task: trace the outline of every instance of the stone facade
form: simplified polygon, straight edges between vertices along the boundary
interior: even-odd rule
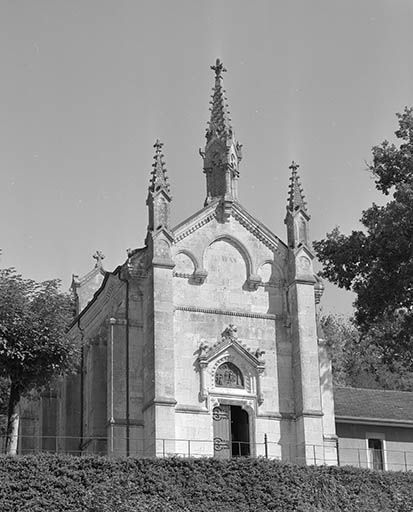
[[[237,192],[242,146],[236,141],[227,110],[222,82],[224,69],[219,59],[214,67],[215,82],[205,148],[200,151],[206,177],[206,199],[203,208],[174,228],[170,224],[170,212],[173,204],[160,142],[156,141],[154,161],[148,195],[148,229],[144,248],[129,250],[126,262],[113,272],[102,272],[100,258],[98,272],[75,280],[73,288],[78,300],[79,314],[71,329],[71,336],[83,344],[82,371],[79,376],[65,378],[57,388],[56,429],[61,449],[66,451],[153,456],[176,454],[200,456],[262,455],[300,463],[324,463],[327,452],[329,464],[337,463],[334,406],[330,364],[317,327],[317,305],[323,288],[313,269],[313,255],[309,239],[309,217],[295,163],[291,167],[290,192],[286,216],[287,244],[250,215],[238,200]]]

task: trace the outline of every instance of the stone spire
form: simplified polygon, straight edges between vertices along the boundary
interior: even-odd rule
[[[162,152],[163,143],[162,143],[157,139],[153,147],[155,148],[154,162],[152,165],[153,169],[151,173],[151,179],[149,189],[152,193],[162,188],[169,194],[170,192],[170,187],[165,166],[163,159],[164,156]]]
[[[206,135],[207,141],[209,141],[214,136],[224,141],[232,136],[232,131],[230,114],[228,108],[227,99],[225,96],[225,91],[222,86],[223,77],[223,73],[227,71],[220,60],[217,58],[215,66],[209,66],[215,73],[215,85],[213,89],[212,101],[210,102],[211,106],[211,115]]]
[[[242,158],[241,145],[235,140],[223,84],[223,74],[226,70],[221,61],[217,59],[215,65],[210,67],[215,73],[215,82],[211,102],[211,113],[206,134],[206,144],[204,150],[200,150],[204,166],[204,172],[206,176],[207,194],[205,205],[216,199],[223,199],[225,209],[230,203],[237,199],[237,182],[239,175],[239,164]]]
[[[170,226],[170,205],[172,198],[170,192],[170,187],[164,162],[162,150],[163,144],[157,139],[154,145],[155,150],[154,161],[152,168],[150,183],[148,191],[147,203],[149,216],[148,231],[155,232],[163,228],[168,230]]]
[[[289,167],[291,171],[287,209],[287,214],[285,219],[285,223],[287,227],[288,246],[292,248],[295,248],[301,245],[309,246],[309,226],[310,216],[308,213],[306,202],[299,176],[297,172],[299,165],[293,161]]]
[[[298,211],[300,209],[306,213],[307,213],[307,206],[305,200],[305,198],[299,176],[297,172],[299,165],[293,161],[289,167],[291,169],[291,173],[289,191],[288,204],[287,208],[292,212]]]

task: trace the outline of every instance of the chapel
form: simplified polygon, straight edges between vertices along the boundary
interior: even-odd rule
[[[338,464],[338,443],[331,366],[318,320],[318,307],[324,287],[313,269],[314,256],[310,241],[310,218],[296,163],[290,164],[290,179],[285,219],[286,233],[281,238],[252,216],[238,200],[238,186],[241,173],[242,147],[236,138],[230,118],[223,86],[224,66],[218,58],[213,66],[214,84],[205,147],[200,151],[206,188],[204,206],[175,226],[171,225],[172,196],[160,140],[156,140],[147,198],[148,225],[143,247],[127,250],[127,260],[111,272],[103,269],[103,254],[97,251],[95,267],[84,277],[74,276],[72,283],[78,314],[70,329],[70,336],[83,345],[80,374],[63,378],[56,387],[43,394],[40,407],[29,404],[22,418],[20,449],[23,453],[35,448],[33,438],[37,435],[42,448],[73,453],[145,456],[211,456],[222,458],[241,456],[264,456],[292,462],[315,464]],[[361,395],[341,390],[339,394],[342,436],[353,439],[347,424],[355,425],[354,404]]]

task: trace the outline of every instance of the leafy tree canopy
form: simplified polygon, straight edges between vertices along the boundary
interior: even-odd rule
[[[376,326],[363,336],[352,320],[341,316],[333,315],[321,317],[321,323],[328,352],[332,361],[333,381],[335,385],[366,388],[393,389],[407,391],[413,391],[413,373],[409,363],[400,359],[389,359],[386,352],[387,348],[385,341],[387,337],[387,330]]]
[[[58,280],[52,280],[41,283],[22,278],[14,269],[0,269],[0,371],[1,395],[8,391],[8,420],[7,433],[10,446],[12,437],[15,441],[18,423],[18,405],[21,397],[26,394],[50,383],[57,374],[74,370],[76,366],[80,348],[66,334],[68,325],[74,313],[71,297],[59,291],[60,284]],[[14,451],[8,447],[9,453]]]
[[[369,167],[375,179],[376,188],[384,194],[393,196],[385,206],[374,204],[362,213],[361,222],[365,229],[344,236],[337,227],[323,239],[314,243],[314,249],[323,266],[322,276],[341,287],[355,292],[357,296],[355,303],[356,311],[355,319],[362,332],[366,333],[373,329],[387,332],[387,339],[381,336],[389,357],[413,358],[412,346],[413,334],[413,108],[406,108],[402,114],[397,114],[399,127],[395,134],[399,141],[398,146],[386,141],[372,149],[373,160]]]
[[[40,283],[30,280],[24,279],[12,269],[2,269],[0,274],[0,375],[7,377],[18,386],[21,393],[29,391],[33,388],[42,386],[50,382],[51,377],[60,372],[70,370],[77,357],[78,348],[65,335],[69,323],[73,316],[73,304],[70,296],[59,291],[60,284],[58,280],[53,280]]]

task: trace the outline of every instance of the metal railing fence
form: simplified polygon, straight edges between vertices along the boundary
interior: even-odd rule
[[[334,447],[326,445],[306,444],[291,444],[279,442],[268,441],[266,434],[261,442],[251,442],[228,440],[165,438],[147,439],[140,437],[121,437],[91,436],[81,440],[77,437],[65,436],[38,436],[20,435],[18,439],[18,454],[25,454],[42,452],[61,453],[67,453],[77,455],[95,454],[120,457],[126,456],[141,457],[169,457],[173,456],[184,457],[218,457],[222,458],[237,457],[265,457],[299,464],[353,466],[367,468],[401,471],[413,471],[413,444],[410,450],[403,450],[385,449],[377,451],[367,447],[338,445]],[[5,452],[6,436],[0,436],[0,446],[3,454]]]

